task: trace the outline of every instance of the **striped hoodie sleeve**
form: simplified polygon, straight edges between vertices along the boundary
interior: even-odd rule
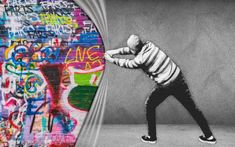
[[[119,52],[121,56],[122,55],[132,54],[132,53],[129,47],[123,47],[124,48],[120,48]]]
[[[140,67],[142,64],[142,55],[138,55],[133,59],[122,59],[114,58],[114,64],[118,65],[118,66],[131,69],[140,68]]]

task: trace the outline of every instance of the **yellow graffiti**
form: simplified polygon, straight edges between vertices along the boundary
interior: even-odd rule
[[[76,51],[76,62],[78,60],[81,62],[83,62],[85,57],[86,49],[85,47],[83,51],[82,50],[79,46]],[[79,59],[78,58],[79,56]]]
[[[99,64],[97,65],[102,65],[102,60],[98,54],[98,52],[91,52],[92,49],[95,49],[100,47],[99,45],[95,45],[97,46],[93,46],[88,48],[81,48],[79,45],[76,50],[76,56],[72,55],[72,49],[69,49],[69,50],[66,56],[65,60],[66,66],[67,66],[72,63],[85,63],[85,70],[88,70],[92,68],[92,65]],[[74,57],[71,59],[69,59],[69,57]]]
[[[18,43],[17,42],[21,42],[22,40],[23,39],[19,39],[17,40],[16,41],[16,42],[15,42],[5,50],[5,54],[3,55],[5,55],[5,59],[8,59],[9,57],[9,52],[13,49],[14,49],[17,44],[18,46]],[[11,56],[11,55],[10,54],[10,56]]]
[[[74,28],[78,28],[78,23],[75,22],[71,17],[67,16],[60,16],[56,14],[50,14],[42,13],[40,14],[39,15],[39,16],[41,20],[42,24],[47,25],[66,25],[70,26]]]

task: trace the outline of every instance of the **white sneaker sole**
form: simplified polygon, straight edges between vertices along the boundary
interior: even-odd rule
[[[141,141],[145,143],[155,144],[157,141],[146,141],[141,138]]]
[[[216,141],[212,142],[213,141],[207,141],[201,140],[199,137],[199,141],[203,143],[214,144],[216,144]]]

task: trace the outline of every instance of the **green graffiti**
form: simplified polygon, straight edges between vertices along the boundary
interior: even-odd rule
[[[89,111],[90,108],[94,98],[96,92],[98,87],[96,86],[78,86],[71,90],[71,91],[69,95],[69,99],[68,97],[69,102],[73,107],[83,110]]]
[[[46,132],[47,128],[47,119],[44,117],[42,117],[42,132]]]
[[[74,80],[76,84],[83,86],[96,86],[96,84],[92,82],[91,83],[92,76],[96,76],[97,78],[101,76],[102,72],[95,72],[97,73],[83,74],[74,74]]]

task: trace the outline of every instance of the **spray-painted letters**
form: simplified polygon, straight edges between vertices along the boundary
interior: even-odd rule
[[[92,21],[87,16],[80,7],[71,0],[2,0],[0,6],[0,99],[0,145],[5,147],[26,146],[51,146],[55,147],[74,146],[76,139],[88,111],[91,105],[104,69],[104,61],[103,56],[104,48],[101,37]]]

